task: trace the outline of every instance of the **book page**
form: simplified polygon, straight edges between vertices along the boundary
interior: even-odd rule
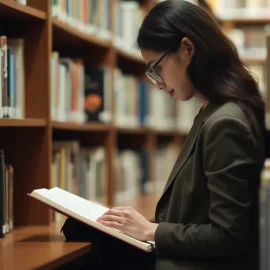
[[[59,188],[56,187],[49,190],[41,190],[35,191],[41,195],[46,197],[52,200],[56,203],[61,205],[80,215],[86,217],[84,218],[90,219],[94,221],[108,210],[109,209],[101,205],[96,204],[80,197]]]

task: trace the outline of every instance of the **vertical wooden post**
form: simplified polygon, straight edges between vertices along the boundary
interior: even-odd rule
[[[156,155],[157,140],[155,132],[153,130],[149,129],[146,139],[146,147],[148,151],[149,155],[149,161],[148,159],[149,167],[149,176],[151,183],[151,187],[154,187],[155,183],[156,175],[155,176],[156,167],[155,169],[156,163],[155,161]]]

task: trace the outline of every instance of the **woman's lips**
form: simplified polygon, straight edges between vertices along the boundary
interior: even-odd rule
[[[173,89],[169,89],[167,90],[166,88],[165,92],[168,93],[170,93],[175,90]]]

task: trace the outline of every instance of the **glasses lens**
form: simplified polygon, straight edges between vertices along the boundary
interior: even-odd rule
[[[146,75],[150,81],[154,84],[156,84],[156,82],[155,78],[151,76],[151,73],[146,73]]]
[[[146,75],[152,83],[156,84],[157,82],[162,83],[163,83],[163,79],[157,74],[153,72],[146,72]]]

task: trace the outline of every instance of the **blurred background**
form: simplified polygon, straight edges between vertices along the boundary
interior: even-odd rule
[[[5,180],[11,191],[6,194],[6,204],[12,205],[9,217],[15,225],[50,224],[56,221],[63,221],[63,216],[56,214],[24,197],[26,193],[38,188],[60,187],[90,200],[95,200],[108,206],[128,204],[145,214],[149,219],[153,219],[155,206],[192,124],[194,117],[200,109],[200,104],[194,98],[186,102],[174,101],[169,95],[157,90],[145,77],[146,66],[136,45],[136,36],[143,19],[152,7],[160,1],[148,0],[129,1],[113,0],[0,0],[0,87],[0,118],[1,133],[0,143],[6,168]],[[269,90],[268,76],[269,50],[270,0],[199,0],[192,2],[206,10],[217,22],[224,33],[234,42],[244,63],[257,80],[266,103],[266,120],[269,112],[267,98]],[[32,210],[23,215],[20,209],[21,205]]]
[[[0,0],[0,150],[0,161],[4,168],[4,173],[0,175],[0,190],[4,191],[0,205],[0,217],[5,217],[7,234],[16,231],[17,226],[22,225],[30,226],[39,225],[63,224],[65,218],[28,198],[26,194],[37,188],[49,188],[57,186],[90,200],[98,201],[108,206],[119,205],[131,205],[150,220],[154,219],[155,206],[161,194],[170,172],[186,138],[194,119],[200,108],[198,101],[193,99],[186,102],[174,101],[169,95],[157,90],[145,77],[146,66],[136,46],[136,36],[143,19],[152,7],[160,1],[148,0]],[[197,0],[192,2],[206,10],[217,22],[222,30],[235,44],[243,62],[256,79],[266,102],[266,127],[270,129],[269,69],[270,31],[270,0]],[[269,203],[270,163],[267,158],[260,191],[260,203],[261,239],[267,239],[269,224]],[[268,250],[269,243],[265,240],[262,244],[262,250]],[[262,259],[266,263],[268,252]],[[13,248],[10,244],[10,254],[13,254]]]

